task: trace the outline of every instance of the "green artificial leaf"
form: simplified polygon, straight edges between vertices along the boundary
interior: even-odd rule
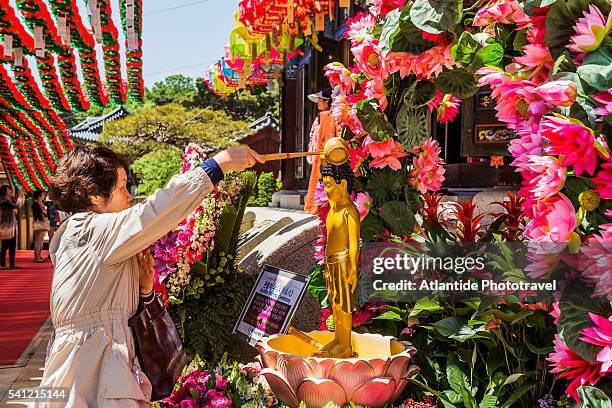
[[[501,367],[504,366],[505,362],[503,353],[499,353],[497,349],[490,349],[487,356],[486,365],[486,371],[490,378],[496,370]]]
[[[436,90],[433,82],[427,80],[423,80],[419,81],[417,80],[407,89],[403,99],[404,103],[408,105],[412,108],[416,108],[423,107],[432,100],[433,100],[436,94]]]
[[[438,299],[430,299],[425,297],[418,300],[415,304],[410,312],[408,317],[416,317],[422,314],[422,313],[433,314],[441,312],[445,310],[439,303]]]
[[[398,113],[396,121],[396,126],[399,140],[403,145],[405,150],[409,151],[413,148],[422,144],[429,136],[427,125],[427,109],[425,106],[418,108],[412,108],[406,104],[403,104]]]
[[[523,373],[516,373],[508,376],[502,385],[504,385],[504,386],[515,382],[519,380],[518,379],[524,375]]]
[[[453,404],[461,404],[462,400],[461,395],[452,390],[443,390],[443,395],[447,397],[448,401],[449,402]],[[448,405],[449,406],[455,407],[455,405]],[[444,406],[447,407],[446,403]],[[445,402],[444,399],[443,402]]]
[[[605,45],[584,57],[582,65],[578,67],[577,72],[580,78],[588,84],[599,91],[607,90],[612,87],[612,47]]]
[[[391,51],[396,52],[405,52],[418,55],[438,44],[424,39],[421,33],[411,20],[410,15],[410,6],[407,4],[402,11],[400,17],[400,30],[394,37],[391,45],[390,43]]]
[[[371,319],[375,320],[386,320],[401,321],[403,320],[401,316],[397,313],[393,311],[388,311]]]
[[[612,408],[612,403],[609,397],[601,390],[595,387],[587,386],[581,386],[577,391],[580,399],[582,403],[581,408]]]
[[[516,30],[516,25],[512,24],[503,24],[499,23],[495,24],[494,31],[494,37],[487,39],[487,41],[496,42],[501,44],[504,49],[512,49],[514,45],[514,41],[521,30]]]
[[[406,182],[403,178],[403,172],[397,171],[387,168],[375,171],[374,171],[367,184],[367,189],[375,200],[381,205],[398,197],[401,193]]]
[[[475,327],[471,326],[463,325],[457,332],[449,336],[448,337],[456,340],[460,342],[464,342],[468,340],[480,338],[486,338],[491,337],[491,334],[486,331],[486,326],[482,325],[482,326]]]
[[[493,408],[497,407],[497,397],[493,395],[485,395],[479,405],[479,408]]]
[[[402,201],[390,201],[383,204],[380,210],[380,216],[383,220],[388,228],[395,234],[399,236],[410,236],[414,229],[415,221],[414,214],[406,203]]]
[[[587,361],[595,362],[597,353],[602,349],[598,346],[585,342],[581,340],[582,332],[585,328],[593,326],[593,323],[588,315],[589,312],[603,316],[610,316],[612,313],[612,308],[609,302],[595,299],[591,296],[592,290],[586,287],[582,281],[578,280],[574,280],[564,291],[559,303],[560,315],[557,324],[559,335],[568,347]]]
[[[526,382],[518,388],[509,396],[507,400],[504,401],[502,408],[509,408],[524,395],[532,389],[536,387],[538,383],[534,381],[529,381],[531,382]]]
[[[554,59],[558,58],[566,49],[567,44],[569,44],[570,37],[575,34],[574,26],[579,18],[583,18],[583,12],[588,10],[589,6],[593,5],[599,8],[603,15],[608,15],[611,6],[607,0],[558,0],[551,5],[546,17],[546,28],[545,41]]]
[[[456,44],[451,47],[451,53],[456,62],[460,63],[462,66],[466,67],[470,65],[476,54],[476,53],[482,46],[472,33],[465,31],[463,31]]]
[[[550,71],[550,75],[554,75],[563,72],[567,72],[576,73],[576,67],[573,62],[571,58],[571,54],[566,50],[556,59]]]
[[[381,219],[376,215],[371,212],[364,218],[361,224],[360,233],[361,238],[365,241],[376,241],[380,235],[382,231],[383,227],[383,223]]]
[[[546,355],[553,351],[552,339],[549,340],[552,340],[548,342],[546,341],[542,341],[540,342],[547,345],[543,346],[536,345],[531,341],[529,337],[526,337],[524,342],[527,347],[531,352],[535,354]]]
[[[464,326],[457,318],[453,317],[449,317],[438,321],[433,324],[433,326],[438,333],[445,337],[448,337],[458,332]]]
[[[400,31],[400,23],[401,9],[395,9],[387,14],[385,20],[384,24],[382,26],[382,30],[379,42],[379,46],[382,52],[386,52],[390,50],[393,45],[396,36]]]
[[[477,404],[472,394],[468,381],[467,376],[459,365],[454,355],[453,354],[449,354],[446,372],[447,376],[447,380],[452,390],[461,395],[464,406],[469,407],[477,408]]]
[[[474,70],[484,67],[486,65],[497,66],[499,67],[504,57],[504,49],[502,45],[498,43],[494,43],[485,46],[477,51],[470,67]]]
[[[526,35],[527,29],[524,29],[517,31],[513,41],[512,48],[514,51],[518,52],[522,52],[523,47],[528,44],[528,41]]]
[[[383,112],[370,101],[366,101],[357,111],[357,115],[364,129],[370,136],[373,140],[378,142],[383,141],[391,137],[396,133],[394,128],[387,120]]]
[[[313,296],[321,305],[321,307],[328,307],[327,296],[328,298],[326,284],[324,276],[324,269],[322,265],[316,265],[309,273],[310,278],[307,289]]]
[[[415,0],[410,9],[410,17],[415,26],[426,32],[434,34],[439,34],[447,30],[456,26],[461,20],[463,13],[462,9],[463,5],[462,0]]]
[[[558,0],[527,0],[522,3],[522,7],[525,13],[529,15],[531,15],[534,9],[542,7],[550,6]]]
[[[446,94],[451,94],[461,99],[465,99],[474,95],[478,88],[476,80],[471,72],[464,68],[457,68],[459,69],[445,70],[435,79],[434,83],[437,89]]]
[[[461,391],[466,389],[467,383],[467,378],[460,366],[457,363],[455,359],[449,356],[448,362],[446,370],[447,380],[452,390],[461,395]]]

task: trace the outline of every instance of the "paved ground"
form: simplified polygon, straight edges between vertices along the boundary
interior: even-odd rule
[[[42,377],[46,352],[47,343],[51,334],[52,328],[50,320],[48,320],[41,328],[19,360],[15,365],[0,367],[0,408],[15,407],[32,407],[34,402],[20,402],[9,399],[9,389],[14,390],[25,388],[29,388],[38,386]]]

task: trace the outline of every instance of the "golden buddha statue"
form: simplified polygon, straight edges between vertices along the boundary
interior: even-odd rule
[[[340,165],[329,165],[321,169],[322,173],[325,192],[328,198],[330,209],[326,219],[327,239],[325,252],[324,273],[328,295],[328,300],[332,309],[335,332],[334,340],[315,351],[314,355],[320,357],[350,358],[357,356],[353,351],[351,342],[352,312],[357,308],[356,294],[358,279],[358,270],[360,227],[360,220],[359,213],[350,197],[349,192],[353,187],[354,175],[348,163]]]

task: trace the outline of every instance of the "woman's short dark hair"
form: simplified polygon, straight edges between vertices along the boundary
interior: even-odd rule
[[[74,213],[91,209],[92,205],[91,197],[97,195],[109,201],[113,189],[117,183],[118,179],[117,169],[122,167],[128,170],[127,164],[123,158],[111,150],[100,145],[87,145],[76,149],[70,152],[60,161],[55,174],[52,178],[52,185],[50,191],[52,197],[67,213]]]
[[[33,192],[33,198],[36,199],[40,198],[43,194],[43,191],[41,190],[37,190]]]
[[[0,186],[0,197],[5,197],[8,193],[8,191],[11,187],[8,185],[5,184]]]

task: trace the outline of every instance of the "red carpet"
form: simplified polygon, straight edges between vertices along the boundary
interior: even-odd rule
[[[13,364],[18,360],[49,315],[49,300],[52,277],[52,263],[48,261],[44,263],[33,263],[33,251],[17,251],[16,264],[24,269],[16,270],[0,270],[0,365],[8,365]],[[46,256],[46,250],[42,256]]]

